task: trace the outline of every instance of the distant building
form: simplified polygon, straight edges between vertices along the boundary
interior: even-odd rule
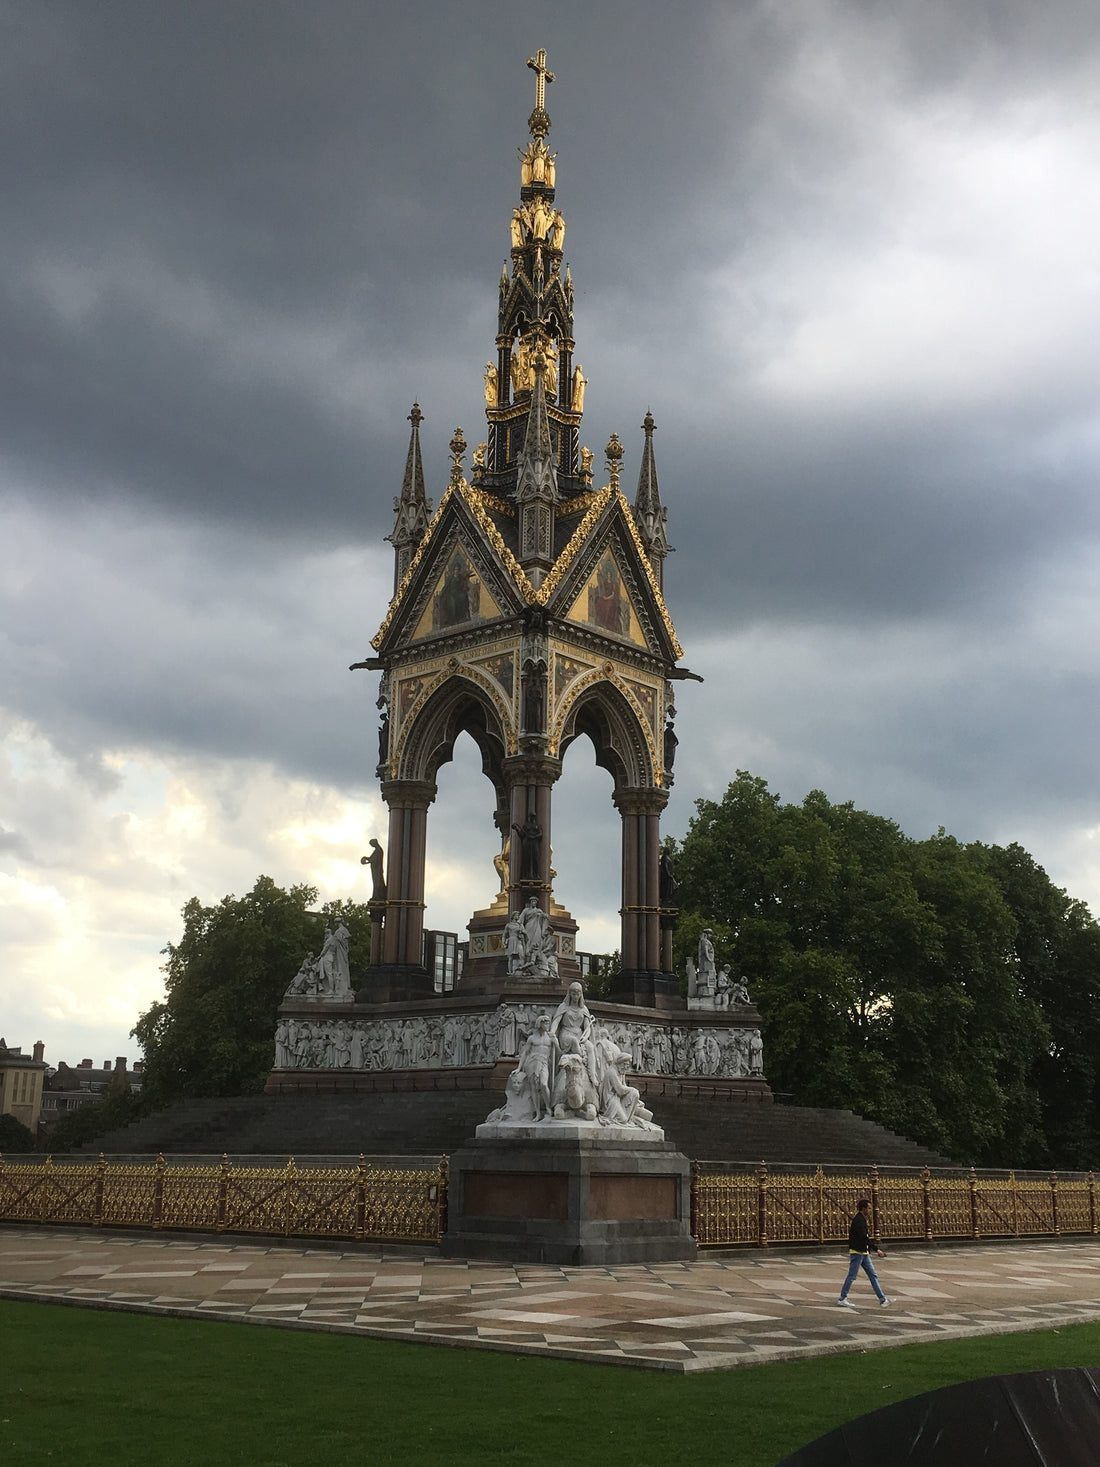
[[[64,1062],[48,1074],[41,1096],[40,1126],[47,1128],[59,1118],[92,1102],[104,1098],[110,1089],[128,1086],[133,1092],[140,1091],[142,1080],[142,1063],[136,1063],[132,1070],[128,1069],[126,1056],[119,1056],[113,1064],[107,1060],[97,1069],[90,1058],[82,1059],[78,1065],[71,1067]]]
[[[8,1047],[4,1039],[0,1037],[0,1114],[10,1114],[33,1133],[37,1131],[41,1111],[43,1088],[47,1067],[43,1060],[44,1044],[41,1040],[34,1044],[32,1056],[24,1055],[19,1047]]]

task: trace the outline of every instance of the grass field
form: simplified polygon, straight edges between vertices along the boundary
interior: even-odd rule
[[[612,1467],[686,1461],[694,1467],[772,1467],[782,1456],[838,1424],[893,1401],[950,1383],[1003,1372],[1099,1363],[1100,1323],[1032,1333],[934,1344],[692,1376],[223,1323],[151,1317],[0,1300],[0,1462],[18,1467],[75,1460],[92,1467],[311,1467],[324,1463],[495,1464],[559,1463]]]

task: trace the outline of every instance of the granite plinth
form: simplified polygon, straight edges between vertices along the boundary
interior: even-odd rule
[[[479,1138],[450,1157],[448,1227],[440,1246],[445,1256],[580,1265],[694,1260],[698,1252],[690,1231],[690,1162],[671,1142],[586,1136],[567,1139],[541,1135],[531,1140],[515,1136]]]
[[[639,1127],[604,1124],[579,1120],[546,1119],[538,1122],[484,1122],[476,1128],[475,1137],[477,1141],[500,1140],[506,1141],[515,1140],[531,1141],[541,1144],[545,1141],[556,1140],[576,1141],[585,1140],[614,1141],[629,1145],[636,1144],[646,1146],[660,1143],[665,1140],[664,1132],[658,1126],[643,1130]]]

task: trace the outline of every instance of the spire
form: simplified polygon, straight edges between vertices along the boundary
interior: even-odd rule
[[[524,427],[534,386],[534,355],[540,344],[547,358],[544,388],[548,425],[560,495],[568,497],[587,489],[579,459],[579,425],[585,386],[583,373],[573,359],[573,285],[563,253],[567,222],[555,201],[557,156],[548,143],[550,118],[546,108],[546,87],[554,80],[542,48],[526,63],[535,74],[535,106],[528,120],[530,138],[519,150],[519,197],[510,211],[510,254],[498,282],[497,360],[486,369],[486,413],[488,424],[483,483],[491,492],[506,498],[514,494]]]
[[[633,513],[635,521],[642,543],[659,585],[663,588],[663,560],[672,548],[668,542],[665,527],[667,512],[661,503],[653,449],[653,436],[655,425],[651,412],[647,411],[643,424],[645,440]]]
[[[433,503],[426,498],[423,467],[419,437],[419,425],[424,419],[418,403],[414,403],[408,419],[412,425],[405,472],[400,495],[394,499],[395,521],[393,532],[385,538],[393,545],[395,553],[395,593],[402,580],[414,553],[428,526]]]
[[[525,442],[518,458],[515,497],[520,519],[519,530],[519,561],[537,586],[550,567],[553,559],[553,507],[559,500],[554,451],[546,402],[546,381],[550,365],[547,353],[549,344],[542,333],[535,335],[532,366],[534,382],[527,419]]]

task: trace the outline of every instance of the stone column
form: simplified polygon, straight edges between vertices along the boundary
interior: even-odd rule
[[[521,828],[533,812],[541,830],[537,876],[523,877],[523,843],[516,828],[511,830],[509,878],[509,913],[522,908],[531,894],[537,896],[544,911],[549,914],[551,889],[550,864],[552,788],[561,773],[561,761],[541,754],[525,754],[506,759],[504,769],[509,791],[510,823]]]
[[[437,791],[434,782],[391,780],[382,782],[381,794],[389,809],[387,860],[387,890],[382,931],[381,963],[372,965],[357,998],[358,1002],[383,1002],[430,995],[433,991],[431,979],[422,962],[427,813]]]
[[[678,981],[670,971],[670,944],[662,943],[659,864],[660,856],[660,815],[668,799],[668,791],[658,788],[617,790],[613,799],[622,819],[622,971],[612,988],[612,997],[619,1001],[661,1007],[680,1007]]]

